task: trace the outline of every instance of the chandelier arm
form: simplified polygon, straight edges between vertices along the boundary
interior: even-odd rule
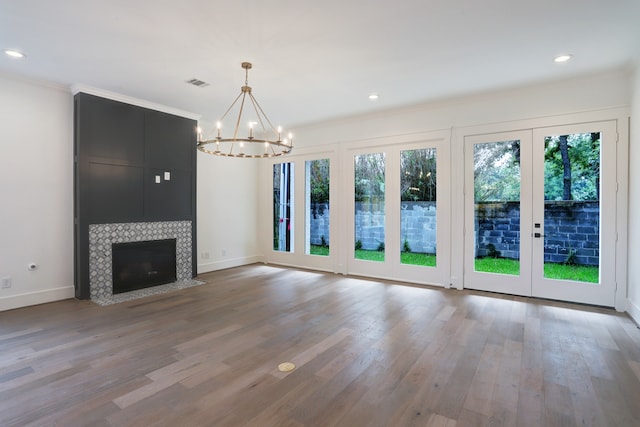
[[[242,95],[242,99],[236,123],[236,127],[235,125],[233,140],[237,139],[237,136],[241,119],[243,111],[246,96],[246,92],[242,92],[241,95]]]
[[[227,115],[235,105],[240,98],[243,94],[242,92],[241,92],[232,103],[222,116],[219,121],[222,122],[223,122]]]
[[[254,103],[257,107],[260,112],[264,117],[267,122],[271,128],[272,132],[276,132],[276,130],[275,128],[262,108],[253,95],[253,94],[249,93],[250,97]]]
[[[257,102],[251,93],[249,95],[255,112],[259,123],[262,130],[266,131],[267,130],[264,124],[264,121],[262,116],[261,115],[261,109],[260,111],[257,105]]]

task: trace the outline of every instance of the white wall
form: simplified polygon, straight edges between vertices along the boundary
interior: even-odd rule
[[[212,271],[260,261],[263,259],[258,249],[257,217],[259,213],[257,202],[257,159],[239,159],[219,157],[197,151],[197,227],[198,273]]]
[[[0,289],[0,311],[18,307],[73,297],[73,183],[72,98],[68,89],[18,79],[12,76],[0,75],[0,207],[0,278],[11,277],[12,287],[7,289]],[[27,266],[33,262],[39,264],[36,271],[28,271]]]
[[[370,114],[300,127],[294,129],[296,148],[313,147],[322,144],[329,144],[409,134],[437,130],[555,116],[565,114],[628,106],[630,101],[629,88],[630,70],[622,69],[577,78],[560,80],[528,86],[461,97]]]
[[[640,65],[635,72],[635,77],[632,91],[633,97],[632,101],[630,151],[629,162],[630,166],[629,183],[629,216],[628,253],[629,260],[628,277],[628,311],[638,324],[640,324],[640,263],[636,262],[640,259],[640,171],[636,165],[640,165]]]

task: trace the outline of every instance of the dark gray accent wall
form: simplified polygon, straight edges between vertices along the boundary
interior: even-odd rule
[[[192,225],[192,277],[196,277],[196,133],[197,121],[84,93],[78,93],[74,98],[74,197],[75,245],[74,249],[76,298],[89,299],[89,245],[88,232],[89,224],[98,224],[189,220]],[[170,174],[170,180],[165,180],[165,172]],[[156,183],[156,176],[160,176],[160,184]]]

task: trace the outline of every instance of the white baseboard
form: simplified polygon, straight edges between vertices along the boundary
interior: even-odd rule
[[[264,256],[255,255],[253,256],[237,258],[221,260],[208,263],[197,264],[197,270],[198,274],[204,273],[251,264],[260,262],[264,262]]]
[[[627,298],[627,312],[633,320],[634,320],[636,324],[640,326],[640,308]]]
[[[69,286],[67,287],[63,287],[10,296],[0,298],[0,311],[8,310],[35,305],[73,298],[75,297],[75,291],[73,286]]]

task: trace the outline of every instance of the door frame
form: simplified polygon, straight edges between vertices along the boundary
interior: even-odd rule
[[[578,124],[539,128],[533,129],[533,160],[535,165],[544,164],[544,140],[546,136],[582,133],[601,132],[600,153],[600,188],[599,253],[600,261],[599,268],[600,278],[598,284],[544,278],[544,238],[538,238],[533,240],[532,277],[532,296],[612,307],[615,305],[616,281],[615,267],[616,249],[616,221],[611,219],[616,218],[616,156],[618,135],[615,121],[601,121]],[[544,237],[544,170],[535,167],[533,171],[534,222],[542,224],[541,232]]]
[[[361,141],[344,145],[341,152],[342,164],[342,173],[341,182],[349,188],[343,191],[341,225],[341,230],[347,237],[341,240],[346,244],[341,253],[346,265],[346,274],[395,280],[405,280],[413,283],[450,287],[451,245],[449,237],[451,233],[451,214],[450,157],[451,131],[435,131],[426,133],[415,134]],[[436,268],[400,264],[401,237],[400,232],[400,152],[410,150],[431,147],[437,148],[438,199],[437,210],[437,264]],[[368,261],[355,259],[354,253],[355,237],[354,217],[355,213],[354,198],[354,156],[360,154],[379,153],[385,152],[385,262]]]
[[[629,107],[621,107],[569,114],[561,114],[530,119],[525,119],[480,125],[465,126],[452,129],[452,170],[464,170],[464,138],[468,136],[524,130],[530,130],[536,128],[615,120],[618,137],[616,160],[616,212],[615,217],[617,238],[616,242],[615,275],[616,287],[614,308],[621,312],[627,310],[628,305],[627,294],[627,269],[628,259],[627,255],[628,235],[628,180],[629,166],[628,162],[629,144]],[[464,254],[466,229],[465,231],[464,196],[452,198],[452,234],[451,283],[458,289],[468,288],[465,280],[466,276],[463,256],[455,256],[455,254]],[[452,193],[463,195],[465,190],[464,173],[452,175]]]
[[[468,288],[514,295],[531,296],[531,250],[532,210],[525,207],[532,204],[531,180],[532,170],[532,161],[530,153],[532,142],[532,130],[518,130],[520,131],[503,132],[468,136],[464,138],[464,154],[465,158],[464,225],[465,234],[464,241],[464,284]],[[510,141],[515,140],[520,141],[520,249],[520,271],[518,276],[475,271],[475,219],[474,164],[474,144]],[[470,208],[474,213],[469,213]]]

